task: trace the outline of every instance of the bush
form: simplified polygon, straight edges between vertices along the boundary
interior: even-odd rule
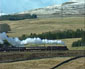
[[[81,40],[80,40],[73,42],[72,47],[76,47],[81,46]]]
[[[85,46],[85,42],[80,41],[82,40],[77,40],[79,41],[76,41],[72,43],[72,47],[76,47]]]

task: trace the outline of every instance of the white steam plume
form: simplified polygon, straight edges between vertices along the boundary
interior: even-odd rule
[[[25,45],[26,44],[60,44],[65,45],[63,41],[59,40],[50,40],[37,38],[28,38],[24,40],[21,41],[21,39],[20,41],[18,37],[15,38],[9,37],[8,38],[5,32],[1,33],[0,34],[0,44],[4,44],[4,40],[6,40],[12,45],[17,47],[21,47]]]
[[[3,44],[4,43],[0,38],[0,44]]]
[[[21,44],[21,41],[16,37],[17,38],[7,37],[7,36],[5,32],[1,33],[0,34],[0,44],[4,44],[4,40],[6,40],[12,45],[18,47],[23,46],[25,45]]]
[[[21,41],[21,44],[60,44],[65,45],[63,41],[59,40],[50,40],[37,38],[28,38],[26,39]]]

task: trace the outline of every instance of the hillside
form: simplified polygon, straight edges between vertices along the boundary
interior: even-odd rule
[[[0,21],[0,23],[6,23],[11,27],[11,31],[8,33],[7,34],[8,36],[13,37],[19,37],[23,35],[23,34],[30,35],[32,33],[40,34],[41,33],[51,31],[56,31],[54,30],[58,31],[69,30],[84,29],[84,17],[66,17],[62,18],[58,17],[56,18],[44,18],[40,19],[42,18],[33,19],[29,19],[14,21],[10,21],[8,20],[4,21]],[[80,40],[78,39],[74,39],[76,38],[72,39],[67,39],[62,41],[66,41],[65,42],[69,49],[73,50],[77,50],[75,49],[79,50],[82,49],[80,50],[84,49],[85,49],[85,48],[82,47],[80,48],[81,47],[77,48],[76,46],[76,49],[71,47],[72,43],[75,41]]]
[[[70,29],[73,30],[80,29],[84,29],[84,17],[69,17],[67,18],[68,17],[61,19],[63,18],[50,18],[40,19],[42,18],[38,19],[40,18],[34,19],[30,19],[15,21],[0,21],[0,23],[6,23],[11,27],[11,31],[10,32],[12,33],[8,33],[10,37],[11,36],[15,36],[13,37],[24,35],[22,34],[27,34],[28,35],[32,33],[36,33],[36,34],[44,32],[52,31],[57,30],[66,30]]]
[[[41,14],[50,14],[63,15],[61,14],[66,15],[84,15],[85,14],[84,10],[85,11],[84,7],[85,9],[85,3],[81,3],[71,2],[67,2],[65,3],[64,3],[60,5],[54,5],[43,8],[40,8],[32,10],[19,13],[20,14],[24,14],[28,13],[40,15]]]
[[[57,5],[53,5],[42,8],[39,8],[31,10],[18,13],[12,14],[6,16],[2,16],[1,18],[1,15],[6,15],[4,13],[0,13],[0,21],[1,20],[5,19],[5,20],[9,19],[10,20],[19,20],[33,18],[39,17],[37,18],[45,17],[43,18],[47,17],[45,18],[51,17],[49,18],[57,17],[68,16],[66,17],[71,16],[84,16],[85,14],[84,10],[85,11],[84,7],[85,9],[85,3],[71,2],[67,2]]]

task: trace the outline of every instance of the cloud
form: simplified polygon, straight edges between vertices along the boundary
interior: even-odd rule
[[[85,0],[71,0],[72,2],[76,2],[85,3]]]
[[[0,16],[5,15],[7,14],[4,13],[0,13]]]

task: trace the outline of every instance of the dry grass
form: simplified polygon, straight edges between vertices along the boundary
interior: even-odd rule
[[[72,43],[75,41],[81,40],[81,38],[72,38],[68,39],[62,39],[62,41],[64,41],[67,46],[69,50],[85,50],[85,46],[77,47],[72,47]]]
[[[40,33],[50,31],[58,30],[62,30],[73,29],[71,30],[82,29],[80,28],[84,29],[84,17],[69,17],[67,18],[63,18],[63,20],[60,18],[54,18],[38,19],[30,19],[15,21],[0,21],[0,23],[6,23],[10,25],[11,27],[11,32],[13,33],[8,33],[9,36],[13,36],[13,37],[17,36],[21,36],[23,34],[27,34],[29,35],[31,33]],[[33,60],[23,61],[19,62],[9,63],[0,63],[0,69],[49,69],[63,61],[67,60],[68,59],[72,57],[58,57],[56,58],[45,59]],[[84,58],[80,58],[82,59],[75,60],[69,63],[64,65],[57,69],[84,69]],[[75,38],[73,39],[63,39],[62,38],[63,42],[64,40],[67,46],[70,50],[81,50],[83,49],[84,51],[85,47],[72,48],[71,45],[73,41],[80,40],[80,38],[75,39]]]
[[[44,59],[34,60],[24,61],[9,63],[1,63],[0,65],[0,69],[49,69],[64,61],[69,59],[72,57],[58,57],[56,58],[50,58]],[[85,67],[85,58],[81,58],[74,60],[64,64],[57,68],[55,69],[84,69]]]
[[[81,59],[74,60],[61,66],[57,69],[85,69],[85,58],[79,58]]]
[[[0,23],[6,23],[10,25],[11,27],[11,32],[13,33],[8,33],[9,36],[15,36],[13,37],[17,36],[20,36],[24,34],[28,34],[29,35],[31,33],[40,33],[49,31],[60,30],[64,30],[71,29],[75,30],[78,29],[82,29],[80,28],[84,29],[84,17],[64,17],[66,18],[61,19],[63,18],[53,18],[39,19],[40,18],[36,19],[30,19],[15,21],[0,21]]]
[[[60,57],[56,57],[58,58],[49,58],[45,59],[33,60],[23,61],[10,63],[1,63],[0,65],[0,69],[49,69],[62,62],[66,60],[72,58],[70,57],[62,57],[64,58]]]
[[[28,34],[33,33],[38,33],[36,34],[49,31],[60,30],[66,30],[70,29],[74,30],[79,29],[84,29],[84,24],[85,22],[84,17],[64,17],[63,19],[61,18],[47,18],[43,19],[45,18],[41,19],[37,18],[39,19],[30,19],[15,21],[0,21],[0,23],[6,23],[10,25],[11,29],[11,33],[8,33],[9,36],[16,37],[17,36],[18,37],[23,35],[24,34],[30,35]],[[66,44],[70,50],[77,50],[75,49],[79,50],[83,50],[81,49],[85,50],[85,47],[80,47],[76,48],[78,47],[75,48],[71,47],[72,43],[73,42],[78,40],[80,39],[76,39],[74,38],[72,39],[63,39],[63,42],[64,40]]]

